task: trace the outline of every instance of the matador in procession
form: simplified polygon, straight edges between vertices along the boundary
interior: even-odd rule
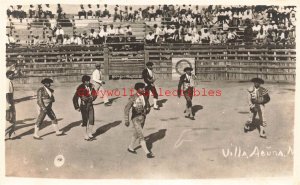
[[[193,68],[189,67],[185,67],[184,70],[185,74],[181,75],[179,80],[178,89],[178,97],[180,98],[182,93],[186,100],[186,108],[184,112],[185,112],[185,118],[188,118],[192,120],[195,120],[194,115],[192,108],[192,101],[194,90],[196,76],[191,73],[193,70]],[[182,92],[182,88],[183,86],[183,90]]]

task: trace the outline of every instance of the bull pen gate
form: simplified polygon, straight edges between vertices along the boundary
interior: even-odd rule
[[[284,81],[295,82],[296,68],[296,53],[295,46],[269,45],[211,45],[189,44],[162,44],[160,45],[143,45],[143,49],[135,51],[131,50],[127,51],[115,51],[107,46],[61,46],[50,48],[8,48],[6,52],[7,68],[17,63],[22,72],[21,78],[16,79],[16,83],[27,83],[38,82],[45,77],[50,77],[59,82],[77,82],[81,80],[81,76],[85,74],[91,75],[95,67],[95,63],[101,63],[103,72],[106,79],[133,78],[141,78],[141,72],[147,62],[150,61],[154,63],[154,71],[159,78],[167,79],[171,80],[174,73],[175,66],[173,59],[194,59],[195,74],[199,80],[235,80],[239,81],[248,80],[254,77],[261,77],[268,81]]]

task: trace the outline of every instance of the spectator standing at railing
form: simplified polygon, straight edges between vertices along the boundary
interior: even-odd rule
[[[48,15],[51,19],[52,15],[52,12],[50,8],[50,5],[48,4],[46,4],[44,10],[44,18],[46,19]]]
[[[122,18],[121,17],[120,9],[118,5],[116,5],[114,9],[114,15],[113,19],[114,23],[116,20],[120,20],[120,22]]]
[[[153,4],[148,11],[149,19],[150,22],[153,17],[154,21],[156,20],[156,9],[155,11]]]
[[[139,21],[143,19],[143,15],[142,8],[139,8],[135,13],[135,20]]]
[[[11,5],[7,10],[7,17],[9,18],[14,17],[14,7]]]
[[[134,11],[132,7],[130,5],[128,12],[128,21],[133,22],[135,20]]]
[[[63,19],[67,18],[65,17],[65,13],[64,13],[62,8],[60,4],[57,4],[57,11],[58,19]]]
[[[36,15],[36,10],[34,6],[34,5],[31,4],[29,8],[29,18],[34,18]]]
[[[62,43],[63,41],[64,31],[61,26],[62,25],[58,25],[58,27],[55,33],[57,41],[57,43],[63,44]]]
[[[81,3],[80,8],[78,12],[79,19],[80,18],[83,16],[86,20],[86,10],[85,10],[83,5]]]
[[[95,16],[99,18],[100,16],[101,18],[101,11],[100,6],[98,3],[96,6]]]
[[[244,31],[244,42],[248,43],[252,43],[253,36],[254,36],[251,23],[250,24],[250,19],[249,22],[247,25],[247,26]]]
[[[38,18],[41,18],[43,14],[43,9],[41,4],[39,4],[38,7]]]
[[[108,9],[107,4],[104,4],[104,8],[103,12],[102,17],[110,17],[110,14]]]
[[[93,16],[93,10],[91,4],[88,4],[87,15],[88,16]]]

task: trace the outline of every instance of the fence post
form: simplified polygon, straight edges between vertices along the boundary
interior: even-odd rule
[[[104,79],[107,80],[109,79],[109,49],[106,47],[103,48],[104,64]]]

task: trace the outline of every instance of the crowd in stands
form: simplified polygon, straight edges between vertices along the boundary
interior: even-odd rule
[[[239,42],[248,43],[295,43],[296,10],[294,6],[218,6],[167,5],[147,6],[135,8],[131,6],[122,6],[116,5],[112,8],[105,4],[100,6],[99,4],[95,5],[79,5],[78,16],[79,19],[87,19],[91,17],[96,17],[100,19],[106,17],[108,18],[113,17],[113,21],[127,22],[126,26],[119,26],[116,28],[112,25],[106,25],[100,26],[98,30],[93,29],[89,30],[89,35],[86,31],[78,34],[75,30],[72,36],[65,34],[63,29],[54,18],[56,12],[52,12],[48,3],[44,6],[40,5],[31,5],[27,13],[23,10],[21,5],[14,6],[10,6],[7,12],[7,16],[19,19],[28,18],[50,18],[50,28],[53,34],[45,34],[43,39],[33,36],[29,43],[32,45],[38,45],[42,43],[59,44],[65,45],[70,44],[80,45],[89,44],[99,44],[115,42],[135,41],[130,24],[130,22],[141,20],[155,23],[145,35],[145,42],[149,44],[160,43],[172,43],[177,42],[209,44],[235,43]],[[66,14],[58,3],[57,7],[56,18],[61,19],[66,18]],[[12,37],[12,35],[8,34],[8,44],[16,42]]]

